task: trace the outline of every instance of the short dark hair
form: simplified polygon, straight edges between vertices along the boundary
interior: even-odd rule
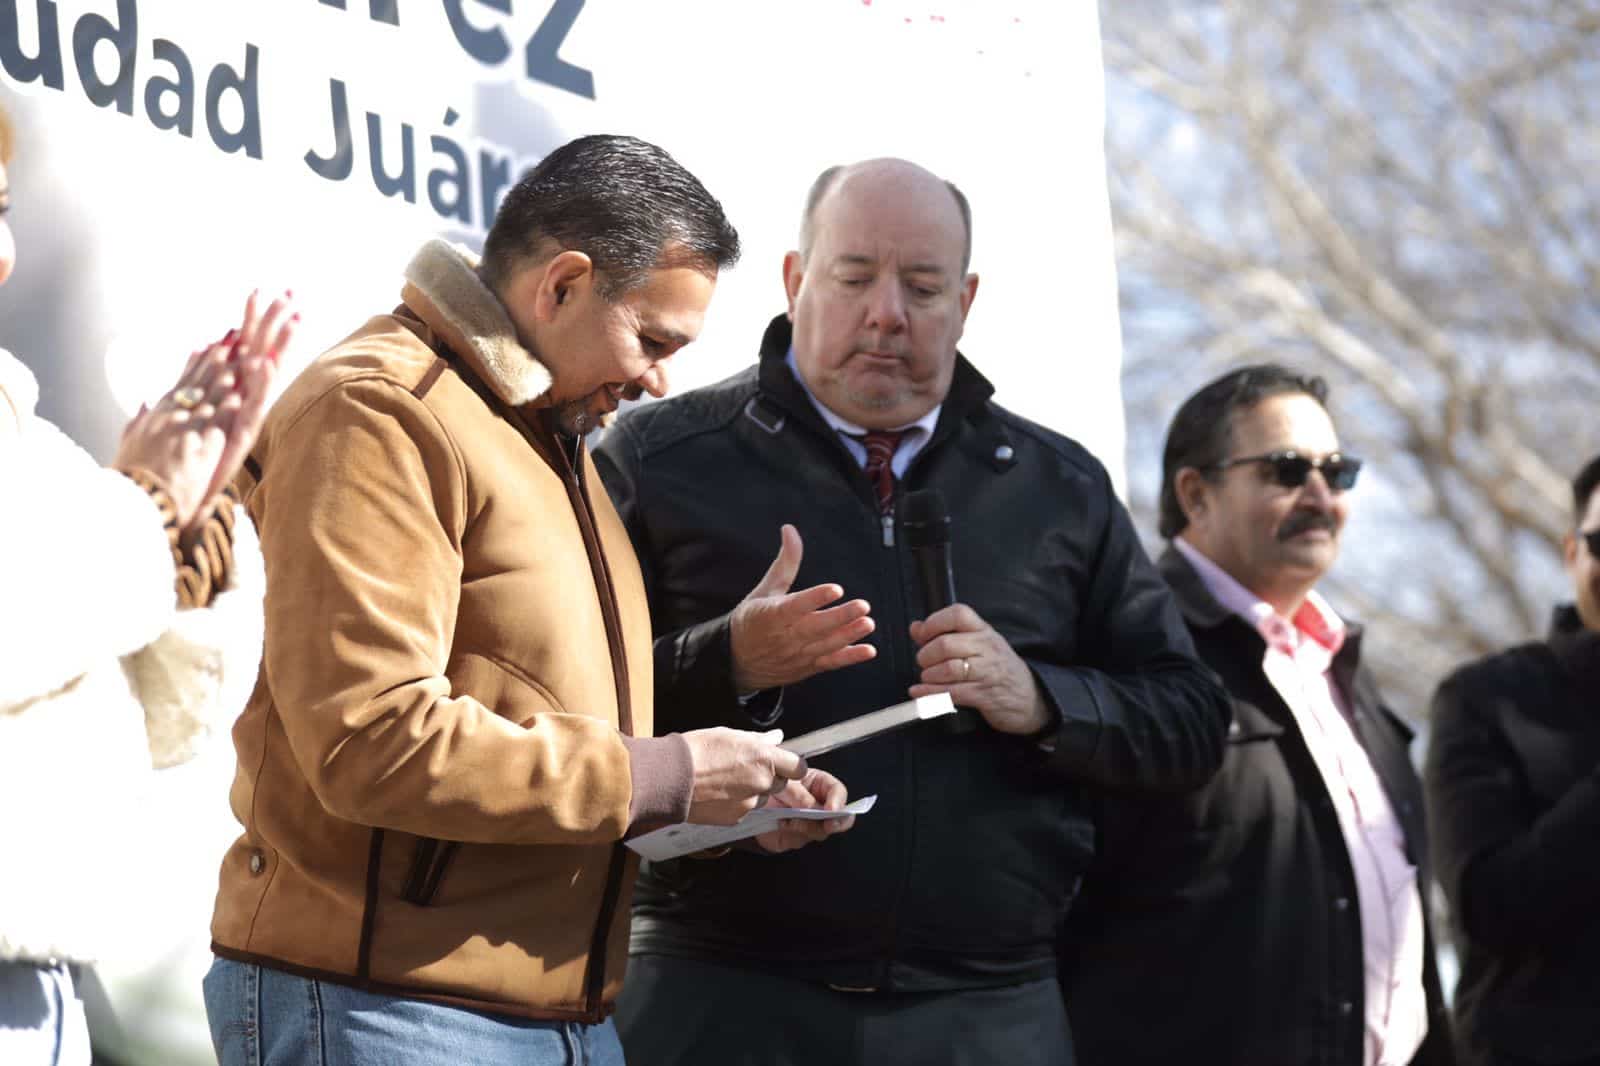
[[[1159,534],[1169,540],[1184,530],[1189,522],[1178,500],[1175,483],[1178,472],[1187,467],[1209,472],[1226,459],[1231,440],[1235,413],[1253,408],[1268,397],[1289,394],[1306,394],[1325,407],[1329,387],[1321,376],[1305,376],[1277,364],[1258,364],[1235,369],[1214,380],[1189,397],[1179,408],[1168,430],[1162,460],[1162,482],[1159,505]]]
[[[651,270],[667,266],[690,266],[710,274],[735,264],[740,254],[740,240],[718,200],[688,171],[661,148],[631,136],[592,135],[576,139],[550,153],[508,192],[486,237],[480,275],[497,292],[517,270],[546,251],[547,242],[588,255],[595,265],[599,293],[610,301],[641,283]]]
[[[1587,462],[1572,481],[1575,517],[1575,523],[1581,523],[1595,490],[1600,486],[1600,455]]]
[[[823,170],[813,182],[806,197],[800,232],[800,251],[802,260],[808,258],[814,238],[814,214],[821,201],[837,182],[843,171],[848,168],[844,165],[834,165]],[[966,196],[954,182],[941,179],[954,198],[963,223],[964,237],[961,271],[965,274],[970,264],[972,247],[972,216],[970,204]]]

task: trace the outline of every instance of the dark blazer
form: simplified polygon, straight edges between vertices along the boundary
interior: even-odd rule
[[[1177,607],[1144,551],[1103,467],[1078,444],[994,405],[991,386],[960,358],[933,436],[908,467],[896,492],[937,487],[952,509],[952,552],[958,596],[989,621],[1031,668],[1061,720],[1052,754],[1028,739],[983,728],[958,736],[931,722],[820,756],[814,762],[878,804],[848,833],[777,859],[737,850],[723,858],[645,865],[636,896],[633,950],[738,963],[842,985],[915,991],[1012,985],[1054,975],[1056,933],[1092,854],[1094,828],[1082,794],[1090,784],[1182,790],[1208,778],[1220,760],[1227,717],[1226,697],[1197,660]],[[656,722],[660,731],[765,724],[734,698],[727,614],[762,576],[777,549],[780,523],[794,522],[805,543],[796,589],[831,581],[872,604],[877,658],[788,687],[776,723],[792,736],[903,700],[918,674],[908,624],[923,614],[917,569],[903,537],[882,522],[872,485],[788,369],[789,322],[779,315],[763,338],[760,364],[721,383],[631,411],[605,438],[595,458],[642,562],[656,633]]]
[[[1080,1063],[1084,1066],[1314,1066],[1362,1066],[1364,1036],[1362,935],[1356,882],[1333,804],[1292,713],[1263,672],[1264,641],[1255,629],[1217,603],[1184,557],[1170,548],[1157,563],[1178,600],[1203,661],[1219,674],[1233,701],[1234,719],[1222,768],[1208,785],[1183,795],[1139,796],[1107,790],[1102,794],[1100,855],[1064,933],[1062,977]],[[1332,669],[1354,713],[1355,729],[1404,827],[1410,856],[1427,884],[1421,788],[1406,751],[1411,731],[1385,707],[1369,675],[1359,667],[1362,632],[1353,625]],[[1431,1030],[1414,1062],[1431,1066],[1451,1062],[1447,1021],[1429,937],[1424,974]]]
[[[1435,860],[1451,909],[1462,969],[1455,1002],[1462,1061],[1477,1066],[1517,1063],[1600,1064],[1600,634],[1585,629],[1571,607],[1556,610],[1548,640],[1523,645],[1465,666],[1444,681],[1434,697],[1432,738],[1425,773]]]

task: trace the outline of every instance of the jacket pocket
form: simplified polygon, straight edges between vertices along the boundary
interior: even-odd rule
[[[445,872],[459,847],[459,843],[424,837],[418,840],[401,886],[400,899],[418,906],[429,906],[435,897]]]
[[[1222,765],[1209,783],[1195,792],[1189,802],[1191,823],[1196,829],[1217,836],[1213,843],[1224,854],[1235,854],[1265,824],[1295,817],[1298,791],[1282,751],[1286,728],[1250,704],[1236,701],[1234,718],[1227,734]]]

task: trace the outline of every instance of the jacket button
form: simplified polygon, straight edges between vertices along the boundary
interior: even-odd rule
[[[1339,912],[1345,912],[1349,910],[1350,906],[1350,901],[1348,897],[1341,896],[1335,899],[1334,904],[1335,910]]]
[[[264,871],[266,864],[263,854],[258,850],[253,850],[250,854],[248,861],[249,869],[252,875],[259,875]]]
[[[1340,1002],[1338,1009],[1341,1016],[1347,1017],[1353,1013],[1354,1009],[1354,1003],[1350,1000],[1345,1000]]]

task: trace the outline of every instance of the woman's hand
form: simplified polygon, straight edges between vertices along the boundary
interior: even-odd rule
[[[162,483],[173,503],[179,529],[186,531],[203,523],[209,515],[208,503],[228,484],[251,449],[265,417],[267,401],[282,351],[290,342],[299,316],[290,310],[291,295],[287,292],[259,313],[257,293],[248,298],[243,323],[220,341],[194,353],[174,386],[151,408],[142,408],[126,427],[113,465],[120,470],[144,469]]]

